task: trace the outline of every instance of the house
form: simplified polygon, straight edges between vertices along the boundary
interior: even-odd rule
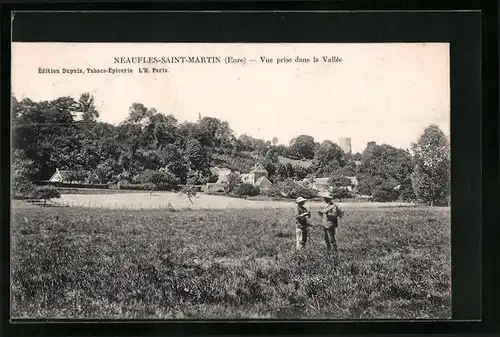
[[[312,189],[322,192],[326,192],[331,190],[331,186],[328,183],[329,178],[306,178],[302,180],[303,184]]]
[[[245,174],[241,174],[240,177],[243,183],[250,184],[258,187],[262,190],[268,190],[272,187],[272,182],[268,178],[268,172],[263,165],[259,163],[254,166],[250,173]]]
[[[301,181],[308,187],[320,192],[324,192],[331,191],[333,187],[328,183],[329,178],[306,178]],[[346,186],[342,186],[339,188],[347,190],[351,192],[355,192],[359,183],[357,177],[352,177],[346,176],[348,177],[344,177],[349,180],[350,184]]]
[[[79,172],[67,170],[60,170],[56,167],[56,171],[54,174],[49,180],[51,182],[73,183],[80,183],[83,181],[79,181],[77,177],[80,175]]]
[[[268,172],[262,164],[256,164],[250,172],[246,174],[240,174],[236,171],[234,172],[240,176],[242,183],[250,184],[254,186],[258,186],[262,190],[268,190],[272,187],[272,182],[268,178]],[[224,185],[228,182],[228,177],[232,172],[229,168],[222,168],[214,167],[210,170],[213,174],[218,175],[218,179],[216,183],[208,183],[204,188],[205,191],[210,192],[215,192],[224,191]]]
[[[272,185],[272,183],[267,177],[263,176],[264,177],[260,177],[255,184],[255,186],[258,186],[261,192],[262,191],[267,191],[271,189]]]
[[[228,176],[233,172],[228,168],[224,168],[214,167],[210,169],[213,174],[218,176],[217,184],[223,184],[227,183],[228,179]]]
[[[247,183],[249,184],[256,185],[257,181],[259,181],[260,178],[264,177],[268,178],[268,172],[262,164],[258,163],[252,169],[248,174],[241,174],[240,176],[241,178],[243,183]]]

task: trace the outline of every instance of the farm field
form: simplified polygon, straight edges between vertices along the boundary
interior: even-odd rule
[[[64,206],[72,206],[115,209],[165,209],[170,206],[177,210],[184,209],[201,209],[212,210],[217,209],[221,210],[232,209],[258,209],[281,208],[292,208],[296,205],[291,201],[254,200],[224,196],[211,195],[199,193],[196,197],[193,198],[191,203],[188,198],[184,195],[173,192],[153,192],[151,196],[148,192],[134,192],[130,193],[104,194],[61,194],[61,199],[52,199],[52,204]],[[412,204],[404,203],[350,202],[352,203],[338,203],[345,208],[372,208],[413,206]],[[313,206],[318,206],[322,204],[321,202],[309,202],[308,205]]]
[[[163,210],[122,210],[69,207],[48,207],[28,206],[16,201],[13,208],[11,231],[12,263],[11,290],[12,316],[16,318],[105,318],[208,319],[253,318],[276,319],[282,318],[375,319],[402,318],[406,319],[451,318],[451,269],[450,218],[448,208],[347,208],[338,230],[339,258],[337,269],[331,256],[324,250],[321,228],[311,228],[307,249],[296,253],[293,210],[289,208],[249,208],[236,210],[188,210],[171,212]],[[309,204],[313,212],[318,206]],[[313,224],[320,221],[313,215]]]

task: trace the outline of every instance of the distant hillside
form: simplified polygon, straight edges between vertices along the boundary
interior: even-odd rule
[[[303,168],[307,168],[311,166],[313,162],[312,160],[296,160],[280,156],[279,157],[279,162],[283,164],[287,164],[288,163],[292,165],[293,166],[297,165],[303,167]]]

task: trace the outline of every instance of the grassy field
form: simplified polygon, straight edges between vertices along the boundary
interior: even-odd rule
[[[25,206],[18,202],[14,207],[11,231],[12,255],[12,316],[18,318],[156,318],[160,319],[213,318],[269,318],[388,319],[449,318],[451,314],[450,243],[449,208],[349,208],[339,226],[339,260],[336,269],[332,256],[325,251],[320,228],[312,228],[307,250],[295,252],[293,213],[292,209],[189,210],[174,212],[155,210],[122,210]]]
[[[209,195],[200,193],[190,201],[186,196],[178,193],[170,192],[153,192],[151,196],[149,192],[133,192],[131,193],[101,194],[61,194],[61,198],[57,199],[53,199],[52,203],[56,205],[99,208],[118,209],[132,209],[136,210],[145,209],[165,209],[170,206],[175,209],[219,210],[234,209],[250,209],[291,208],[296,207],[292,200],[273,201],[271,197],[266,200],[256,200],[252,198],[248,199],[214,195]],[[350,203],[338,203],[344,208],[361,208],[359,207],[370,208],[414,206],[412,204],[404,203],[348,202]],[[309,205],[321,205],[321,202],[310,202]]]

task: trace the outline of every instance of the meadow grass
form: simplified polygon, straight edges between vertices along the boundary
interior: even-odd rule
[[[325,251],[321,227],[312,228],[306,251],[295,252],[295,230],[292,209],[202,210],[172,212],[149,210],[140,211],[81,208],[46,208],[34,207],[14,208],[11,229],[11,315],[16,318],[66,318],[109,319],[138,318],[173,319],[239,319],[244,318],[295,319],[299,318],[320,319],[426,319],[451,318],[451,253],[449,208],[349,209],[338,228],[339,260],[335,268],[333,256]],[[320,222],[313,216],[313,223]]]

